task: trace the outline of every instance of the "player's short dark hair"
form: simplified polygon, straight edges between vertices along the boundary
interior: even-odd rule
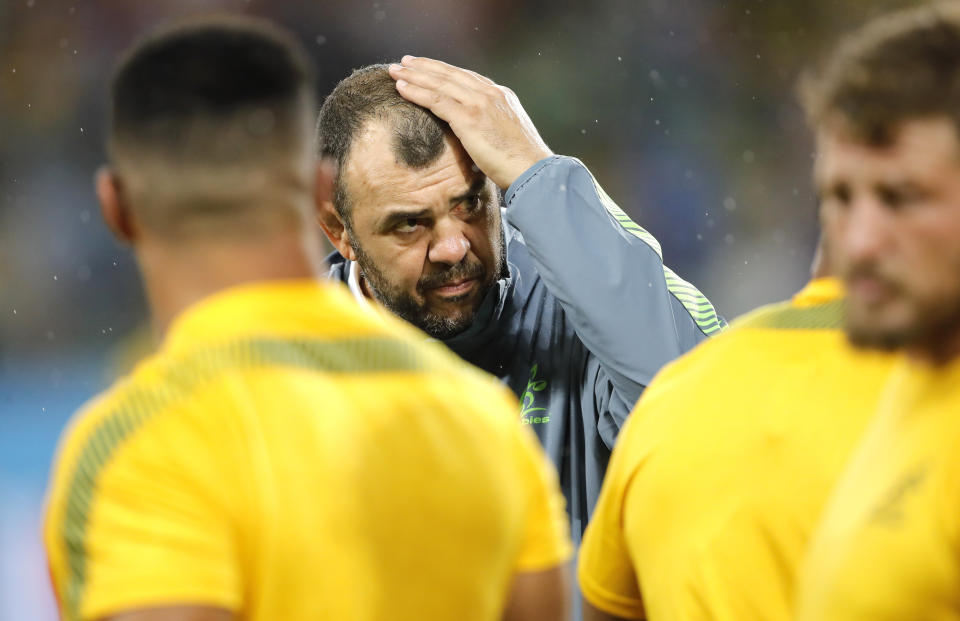
[[[898,126],[911,119],[941,116],[949,118],[960,132],[960,3],[945,3],[898,11],[876,19],[844,38],[829,60],[819,71],[807,73],[800,81],[800,95],[809,121],[815,129],[836,121],[841,122],[844,130],[871,144],[884,144],[890,141]]]
[[[183,20],[150,33],[127,52],[116,69],[112,83],[112,105],[109,142],[112,161],[119,169],[140,167],[143,160],[159,161],[187,171],[207,166],[217,169],[245,167],[256,170],[265,162],[292,161],[299,150],[310,154],[310,128],[315,107],[313,67],[302,46],[289,34],[264,19],[234,15],[219,15]],[[203,196],[194,196],[191,200],[204,202]]]
[[[316,127],[316,142],[319,156],[335,161],[339,171],[343,170],[354,140],[370,120],[384,120],[390,123],[392,131],[392,149],[399,162],[414,169],[420,169],[436,161],[444,151],[444,134],[450,130],[448,124],[426,109],[406,100],[397,92],[394,79],[389,75],[387,64],[375,64],[358,69],[338,84],[322,104]],[[338,174],[333,203],[346,224],[350,224],[347,191]]]

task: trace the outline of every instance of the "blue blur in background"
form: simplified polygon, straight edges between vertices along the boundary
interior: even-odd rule
[[[38,360],[14,367],[5,366],[0,377],[0,411],[2,415],[2,433],[0,437],[0,618],[8,620],[21,619],[55,619],[56,615],[40,540],[41,514],[49,466],[60,433],[73,411],[102,387],[104,376],[98,356],[92,352],[58,360],[55,367]]]

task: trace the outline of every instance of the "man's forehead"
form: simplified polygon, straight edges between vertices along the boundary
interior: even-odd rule
[[[464,192],[485,178],[466,153],[459,141],[451,134],[445,136],[443,150],[436,160],[420,169],[411,168],[399,160],[394,147],[394,127],[388,119],[373,119],[366,122],[353,141],[342,174],[352,197],[357,198],[363,196],[376,202],[394,199],[415,198],[420,193],[438,190],[453,195]]]
[[[873,173],[889,177],[926,176],[935,172],[960,165],[960,142],[952,122],[947,119],[936,118],[911,120],[904,122],[891,132],[888,140],[878,144],[872,144],[841,127],[831,126],[821,128],[817,133],[817,153],[814,169],[816,178],[821,179],[841,173]]]

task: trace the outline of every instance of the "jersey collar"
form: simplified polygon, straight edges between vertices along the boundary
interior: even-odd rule
[[[349,314],[365,314],[365,310],[350,302],[349,294],[342,285],[307,279],[258,282],[236,286],[218,292],[192,305],[173,320],[164,339],[163,350],[170,353],[192,349],[199,345],[255,336],[287,336],[314,335],[324,332],[337,332],[331,320],[329,308],[341,309],[346,316],[342,320],[351,324]],[[345,299],[348,306],[342,307]]]
[[[793,305],[801,307],[819,305],[840,299],[844,297],[844,289],[840,280],[830,277],[812,279],[804,288],[793,297]]]

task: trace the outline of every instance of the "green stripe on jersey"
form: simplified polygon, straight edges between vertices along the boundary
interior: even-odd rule
[[[822,304],[803,307],[798,307],[786,302],[769,305],[758,309],[737,320],[733,325],[736,327],[787,330],[838,330],[843,328],[844,306],[844,300],[835,300]]]
[[[667,288],[684,306],[700,329],[708,336],[715,335],[725,328],[726,324],[717,314],[714,307],[704,295],[693,285],[680,277],[664,264],[663,269]],[[584,166],[590,175],[595,189],[605,209],[620,225],[624,230],[642,241],[655,251],[662,261],[662,248],[654,236],[633,221],[607,194],[589,170]]]
[[[161,369],[161,378],[150,388],[132,387],[88,435],[79,453],[68,490],[64,521],[61,532],[67,551],[67,562],[70,574],[63,598],[66,621],[79,619],[80,605],[87,579],[86,552],[86,532],[98,477],[118,448],[151,417],[178,404],[225,372],[273,366],[287,366],[329,373],[423,372],[439,368],[438,360],[411,344],[391,338],[360,338],[339,341],[267,339],[247,339],[198,350],[181,359],[172,360]]]

